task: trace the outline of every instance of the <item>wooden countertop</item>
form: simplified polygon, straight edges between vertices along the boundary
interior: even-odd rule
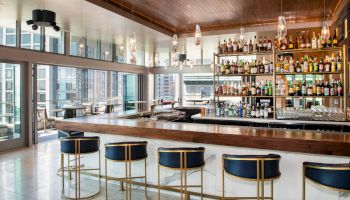
[[[242,127],[238,126],[220,125],[207,124],[185,123],[157,121],[147,121],[119,118],[126,115],[134,114],[134,112],[121,112],[115,113],[61,120],[56,122],[56,128],[63,130],[70,130],[130,136],[159,139],[189,142],[232,146],[263,149],[278,150],[290,152],[297,152],[319,154],[327,155],[350,156],[350,134],[334,132],[322,132],[303,130],[290,130],[266,128]]]

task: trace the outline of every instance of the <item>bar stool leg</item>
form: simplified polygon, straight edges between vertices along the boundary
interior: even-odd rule
[[[262,167],[261,171],[262,185],[262,199],[264,200],[265,198],[264,190],[265,190],[264,186],[265,182],[264,177],[264,160],[262,160],[261,163],[261,169]]]
[[[260,200],[260,170],[259,161],[257,161],[257,200]]]
[[[132,187],[131,184],[132,186],[131,180],[132,182],[131,176],[132,178],[131,171],[131,162],[129,162],[129,175],[128,179],[129,183],[129,196],[130,200],[132,199]]]
[[[101,154],[99,149],[99,186],[100,190],[98,191],[101,191],[101,185],[102,187],[101,182]]]
[[[224,164],[224,160],[222,157],[222,200],[225,198],[225,177]]]
[[[159,159],[158,160],[158,200],[160,200],[160,172]]]
[[[271,200],[273,200],[274,195],[273,188],[273,180],[271,180]]]
[[[203,167],[201,167],[201,200],[203,200]]]
[[[64,192],[64,155],[65,154],[61,153],[61,173],[62,179],[61,177],[62,185],[62,191],[61,193],[63,196]]]
[[[77,161],[78,163],[78,157],[77,159],[78,155],[76,153],[75,155],[75,180],[76,178],[75,183],[76,183],[75,186],[76,187],[75,190],[75,195],[77,199],[78,197],[78,172],[77,168],[78,164]]]
[[[107,165],[108,163],[106,158],[105,161],[105,182],[106,180],[105,186],[106,190],[105,188],[106,196],[106,200],[108,199],[108,178]]]
[[[144,187],[146,199],[148,199],[147,192],[147,161],[145,157],[144,162],[144,182],[145,186]]]
[[[306,198],[306,192],[305,177],[305,167],[303,167],[303,173],[302,171],[303,175],[302,173],[303,181],[302,179],[303,183],[302,186],[303,184],[302,188],[303,186],[302,191],[303,189],[302,194],[302,200],[305,200]]]
[[[126,200],[128,199],[128,181],[127,183],[128,179],[127,181],[128,173],[128,164],[129,163],[125,162],[125,188],[126,196]]]
[[[72,180],[72,174],[70,168],[71,168],[70,165],[70,157],[68,153],[67,158],[68,168],[69,178],[68,176],[69,180]]]

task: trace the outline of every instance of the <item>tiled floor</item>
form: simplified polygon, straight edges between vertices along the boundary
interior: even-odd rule
[[[56,174],[60,164],[59,154],[60,148],[58,139],[45,142],[43,142],[31,148],[24,148],[0,153],[0,200],[56,200],[61,199],[61,178]],[[82,187],[86,188],[82,191],[82,195],[96,191],[98,185],[98,181],[82,176]],[[109,184],[109,199],[125,199],[125,193],[118,190],[119,186],[115,184]],[[131,199],[140,200],[147,199],[144,194],[144,190],[139,190],[135,189],[132,194],[133,198]],[[101,194],[95,198],[99,200],[106,199],[105,194],[104,181],[102,184]],[[154,192],[148,191],[148,199],[156,199],[156,193]],[[162,195],[162,199],[170,200],[179,198],[163,194]],[[71,188],[70,194],[74,196],[73,186],[68,187],[68,182],[66,187]]]

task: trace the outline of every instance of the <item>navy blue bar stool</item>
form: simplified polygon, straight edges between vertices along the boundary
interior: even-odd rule
[[[307,179],[316,184],[324,187],[338,191],[345,192],[350,192],[350,164],[329,164],[309,162],[304,162],[303,165],[303,200],[305,200],[306,196],[306,179]]]
[[[99,137],[64,137],[60,138],[61,146],[61,158],[62,192],[62,196],[68,199],[81,199],[90,198],[96,196],[100,193],[101,189],[101,182],[100,159],[100,141]],[[81,197],[81,193],[80,180],[81,171],[99,171],[99,187],[98,192],[90,196]],[[97,151],[99,155],[98,168],[83,168],[81,164],[81,155],[88,154],[96,153]],[[75,172],[75,197],[71,197],[65,194],[65,172],[72,173],[70,172]],[[68,165],[68,169],[64,169],[64,155],[75,155],[75,166],[74,168]]]
[[[107,188],[108,182],[108,177],[107,168],[108,160],[115,162],[125,162],[125,178],[117,178],[117,180],[120,180],[121,186],[122,191],[123,189],[123,182],[125,182],[126,188],[126,199],[132,199],[131,194],[131,185],[132,179],[143,178],[144,181],[145,194],[147,198],[147,189],[146,191],[147,183],[147,173],[146,160],[148,156],[147,151],[147,141],[143,141],[139,142],[127,142],[111,143],[105,144],[105,166],[106,188],[106,200],[108,197],[108,192]],[[139,160],[144,160],[144,176],[133,177],[131,173],[131,166],[132,162],[137,161],[141,161]]]
[[[273,154],[263,155],[233,155],[223,154],[222,159],[222,188],[223,192],[222,195],[222,199],[225,199],[225,173],[237,178],[250,181],[257,181],[257,199],[266,199],[264,192],[265,181],[271,181],[271,197],[268,198],[273,200],[273,180],[278,179],[281,174],[279,168],[280,155]],[[250,198],[249,196],[245,198]]]
[[[158,151],[158,200],[160,199],[160,191],[161,187],[166,188],[166,187],[171,188],[176,188],[180,187],[181,199],[183,199],[183,195],[186,199],[190,199],[187,189],[189,187],[200,187],[201,193],[201,199],[203,199],[203,169],[205,164],[204,157],[205,148],[201,147],[195,148],[189,148],[183,147],[185,148],[159,148]],[[170,186],[160,186],[160,167],[162,167],[174,170],[180,170],[180,185]],[[190,170],[198,169],[199,167],[201,175],[200,185],[187,185],[187,171]]]

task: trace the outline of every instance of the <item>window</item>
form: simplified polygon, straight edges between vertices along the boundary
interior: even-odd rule
[[[213,98],[213,90],[214,92],[213,83],[213,77],[211,73],[204,73],[202,74],[184,74],[184,79],[183,77],[184,82],[183,87],[183,99],[184,103],[188,103],[185,101],[192,99],[199,99],[208,100]]]
[[[46,80],[38,80],[38,82],[37,86],[38,90],[46,90]]]
[[[13,81],[6,81],[6,90],[13,90]]]
[[[21,35],[21,46],[22,44],[25,45],[29,45],[30,47],[31,41],[31,34],[25,33]]]
[[[46,94],[42,93],[39,93],[38,96],[38,102],[46,102]]]
[[[16,36],[14,35],[6,35],[6,44],[9,46],[15,46],[16,44]]]
[[[6,93],[6,101],[8,102],[12,102],[13,100],[13,94],[11,93]]]
[[[178,96],[178,87],[179,83],[178,82],[179,78],[177,77],[180,75],[176,74],[156,74],[155,88],[155,93],[156,99],[171,100],[177,100]]]
[[[44,68],[40,68],[42,69],[38,69],[38,79],[45,79],[46,77],[46,69]]]
[[[13,79],[13,70],[11,69],[6,69],[6,79]]]

